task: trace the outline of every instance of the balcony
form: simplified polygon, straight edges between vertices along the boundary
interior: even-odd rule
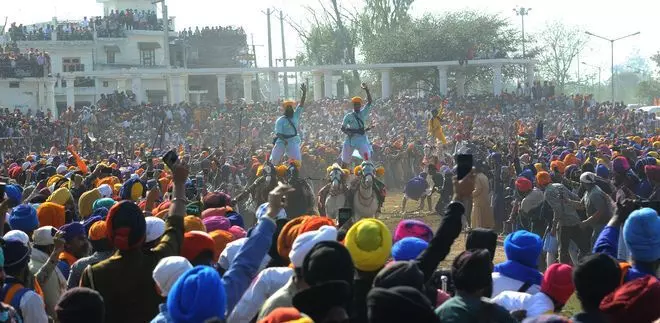
[[[168,67],[164,65],[156,65],[146,66],[138,64],[95,64],[95,70],[110,70],[133,69],[163,69]]]

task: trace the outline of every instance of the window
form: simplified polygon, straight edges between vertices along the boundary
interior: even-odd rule
[[[62,64],[63,72],[71,72],[84,71],[84,64],[81,64],[81,59],[79,58],[63,58],[62,60]]]
[[[155,50],[153,49],[142,49],[144,50],[140,50],[140,60],[142,65],[145,66],[154,66],[156,62],[155,61]]]
[[[108,51],[106,52],[107,56],[107,64],[114,64],[115,62],[115,52],[113,51]]]
[[[106,89],[109,85],[108,81],[103,81],[103,87],[106,87]]]
[[[9,82],[9,88],[18,88],[20,87],[20,83],[18,82]]]

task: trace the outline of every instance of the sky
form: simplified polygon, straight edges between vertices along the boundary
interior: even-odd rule
[[[649,0],[628,0],[624,2],[598,0],[561,0],[545,1],[523,0],[468,0],[454,1],[432,0],[416,0],[412,8],[412,14],[417,17],[427,13],[439,14],[464,9],[470,9],[499,14],[510,19],[515,25],[520,26],[520,17],[515,15],[512,9],[519,6],[533,8],[525,20],[526,33],[538,32],[549,22],[557,20],[611,39],[638,32],[642,34],[615,43],[614,61],[615,65],[624,64],[627,58],[637,53],[647,58],[660,50],[660,30],[657,26],[657,10],[660,6]],[[285,20],[292,20],[304,26],[308,25],[309,17],[305,7],[320,8],[319,2],[329,3],[329,0],[251,0],[235,1],[213,0],[167,0],[169,15],[176,16],[176,29],[199,26],[230,25],[243,26],[248,36],[248,43],[253,36],[259,66],[267,65],[267,19],[265,13],[267,8],[280,10],[285,13],[284,34],[287,57],[294,57],[296,52],[301,51],[303,45],[295,31]],[[2,1],[0,19],[7,15],[9,24],[13,21],[26,24],[49,21],[54,15],[61,19],[80,19],[84,16],[101,15],[103,6],[94,0],[31,0],[29,7],[20,1]],[[610,60],[610,42],[591,37],[579,60],[603,68],[603,79],[609,78]],[[278,12],[272,16],[273,59],[281,57],[282,43]],[[343,6],[359,10],[362,6],[362,0],[339,0]],[[580,64],[581,74],[596,73],[597,69]],[[133,0],[137,2],[149,2],[152,0]]]

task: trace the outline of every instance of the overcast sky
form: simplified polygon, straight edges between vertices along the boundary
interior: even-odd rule
[[[547,22],[557,19],[608,38],[616,38],[639,31],[640,35],[615,43],[615,64],[622,64],[627,57],[638,51],[645,58],[660,50],[660,30],[657,26],[657,10],[660,6],[653,1],[641,0],[614,1],[574,0],[533,1],[529,0],[470,0],[454,1],[432,0],[416,0],[413,6],[413,15],[419,16],[425,13],[440,13],[468,8],[500,14],[511,19],[516,25],[520,26],[520,18],[511,10],[517,6],[532,7],[532,12],[525,18],[526,31],[533,32],[540,30]],[[244,27],[249,37],[253,34],[256,45],[267,45],[267,31],[265,9],[270,7],[283,10],[288,17],[302,24],[306,24],[308,16],[302,6],[318,7],[318,1],[331,2],[327,0],[251,0],[235,1],[213,0],[168,0],[169,14],[176,17],[177,29],[197,26],[216,25],[239,25]],[[92,0],[31,0],[28,7],[23,1],[3,1],[0,19],[4,20],[4,15],[9,16],[8,22],[31,23],[48,21],[54,16],[65,19],[80,19],[84,16],[102,15],[102,5]],[[610,65],[610,42],[598,39],[591,39],[580,59],[590,64],[602,66],[604,80]],[[294,30],[285,22],[285,37],[288,57],[303,47]],[[273,19],[273,50],[275,59],[281,57],[281,44],[279,19]],[[267,65],[267,51],[265,47],[257,47],[258,63],[262,66]],[[362,0],[338,0],[345,5],[360,8]],[[593,68],[582,66],[583,74],[593,72]],[[150,0],[134,0],[137,2]]]

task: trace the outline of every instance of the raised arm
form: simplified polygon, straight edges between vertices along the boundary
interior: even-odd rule
[[[305,106],[304,105],[306,98],[307,88],[307,84],[305,83],[303,83],[300,88],[301,88],[302,93],[299,105],[299,107]]]
[[[361,88],[365,90],[367,97],[367,104],[371,105],[372,103],[372,97],[369,89],[366,83],[362,83],[361,86]]]

